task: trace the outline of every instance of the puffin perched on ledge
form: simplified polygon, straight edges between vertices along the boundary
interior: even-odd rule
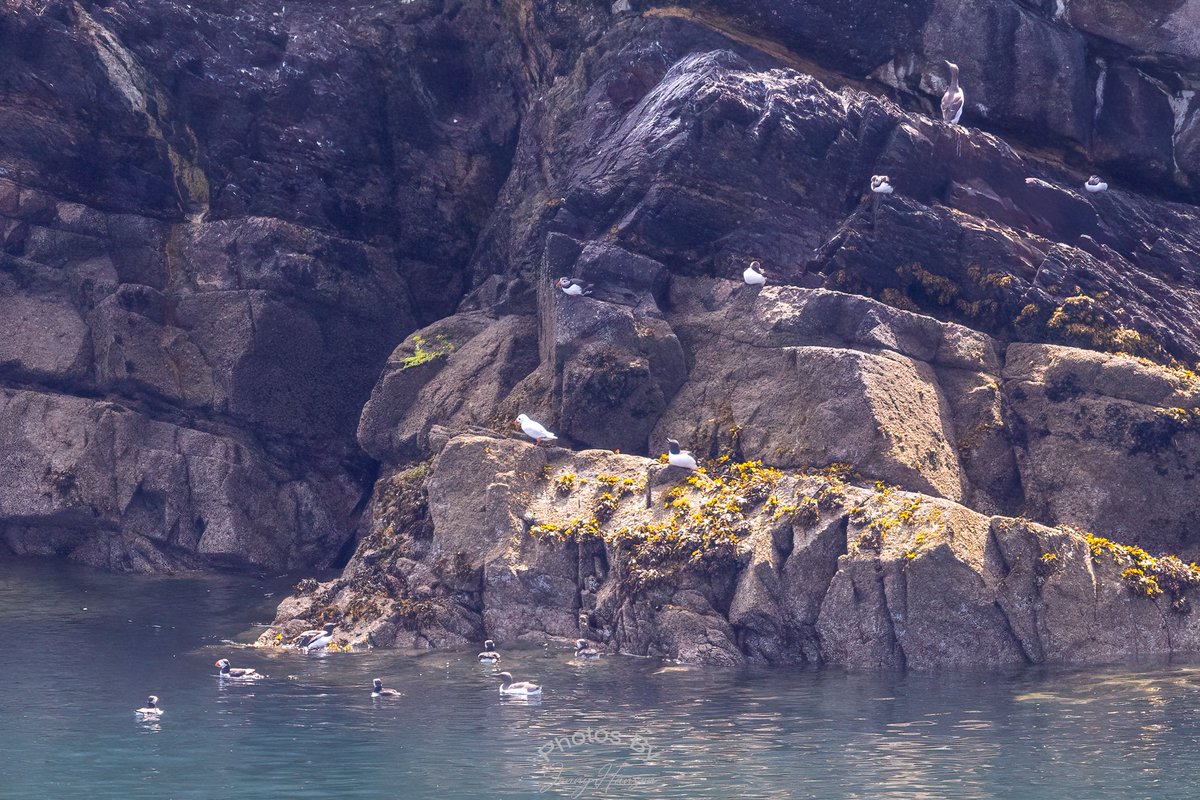
[[[679,441],[668,438],[667,442],[669,447],[668,462],[670,465],[679,467],[690,470],[697,470],[698,464],[693,455],[688,451],[680,449]]]
[[[332,641],[335,623],[326,623],[321,630],[313,629],[302,633],[293,639],[292,643],[298,648],[307,652],[322,649]]]

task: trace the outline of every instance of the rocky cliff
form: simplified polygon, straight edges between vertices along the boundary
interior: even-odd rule
[[[305,589],[281,608],[280,625],[335,617],[348,638],[389,644],[586,633],[616,649],[700,659],[931,664],[1081,658],[1192,649],[1188,567],[1135,549],[1195,556],[1200,422],[1198,279],[1200,264],[1200,5],[1190,0],[1133,7],[1117,0],[852,2],[545,3],[504,0],[321,3],[3,0],[0,50],[0,549],[56,554],[115,568],[161,570],[227,564],[313,569],[350,560],[342,580]],[[669,434],[711,461],[708,479],[646,469]],[[960,127],[930,118],[945,85],[944,58],[960,64],[968,101]],[[520,410],[548,424],[567,447],[541,450],[506,439]],[[550,282],[565,274],[596,284],[592,297],[564,297]],[[736,281],[749,259],[762,261],[770,282],[761,292]],[[692,521],[709,500],[726,504],[728,519]],[[889,174],[895,194],[870,196],[870,175]],[[1107,193],[1082,191],[1092,172],[1110,181]]]

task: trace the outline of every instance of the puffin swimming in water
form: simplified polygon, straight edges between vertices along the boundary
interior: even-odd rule
[[[573,296],[582,296],[591,294],[593,286],[575,278],[567,277],[561,277],[555,282],[559,289],[565,294]]]
[[[539,446],[542,441],[555,441],[558,437],[543,426],[522,413],[516,418],[515,423],[519,424],[525,434],[534,440]]]
[[[600,657],[599,651],[589,646],[589,643],[583,639],[577,639],[575,643],[575,658],[586,660],[594,660]]]
[[[894,189],[890,182],[889,176],[884,175],[876,175],[871,177],[871,191],[875,194],[884,194],[889,195],[893,193]]]
[[[697,461],[689,451],[681,450],[678,441],[673,439],[667,438],[669,450],[668,457],[668,464],[690,470],[696,470],[698,466]]]
[[[232,668],[228,659],[223,658],[213,664],[220,669],[219,676],[223,678],[238,680],[254,680],[265,677],[252,668]]]
[[[959,83],[959,67],[953,62],[945,61],[950,73],[950,83],[941,100],[941,109],[944,122],[951,124],[957,124],[961,118],[965,102],[965,95]]]
[[[494,641],[489,639],[484,642],[484,652],[480,652],[477,657],[479,662],[485,664],[493,664],[498,662],[502,659],[499,653],[495,651],[495,645]]]
[[[375,678],[372,683],[372,698],[383,697],[401,697],[402,693],[395,689],[391,688],[383,688],[381,679]]]
[[[159,698],[154,695],[149,695],[146,707],[138,708],[135,712],[140,720],[154,720],[160,718],[164,712],[158,706]]]
[[[321,630],[313,629],[302,633],[293,639],[292,643],[298,648],[307,652],[311,652],[322,649],[332,641],[335,623],[326,623]]]
[[[1092,193],[1105,192],[1108,188],[1108,184],[1101,180],[1100,176],[1092,175],[1085,183],[1085,188],[1088,192]]]
[[[765,285],[766,281],[765,275],[761,270],[761,263],[754,259],[743,272],[743,280],[748,285]]]
[[[528,682],[513,682],[513,676],[507,672],[501,672],[492,676],[502,681],[499,692],[503,696],[540,696],[542,691],[540,686],[536,684]]]

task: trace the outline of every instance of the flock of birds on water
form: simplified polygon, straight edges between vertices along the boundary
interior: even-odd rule
[[[959,67],[947,60],[950,79],[949,85],[941,100],[941,110],[944,123],[958,125],[965,103],[965,94],[959,80]],[[307,631],[294,638],[292,644],[301,651],[308,653],[324,649],[333,639],[334,623],[328,623],[323,629]],[[497,672],[492,675],[501,681],[500,695],[507,697],[539,697],[543,691],[538,684],[527,682],[515,682],[510,672]],[[523,412],[514,421],[537,445],[555,441],[559,437]],[[681,449],[678,440],[668,438],[667,460],[670,465],[696,471],[699,463],[689,451]],[[253,681],[266,677],[251,668],[233,668],[227,658],[215,662],[222,679],[234,681]],[[556,286],[567,296],[586,296],[592,294],[593,286],[578,278],[563,276],[556,281]],[[742,273],[744,284],[763,287],[767,280],[760,261],[753,260]],[[157,720],[163,715],[158,696],[150,695],[147,706],[135,710],[141,720]],[[876,195],[891,195],[895,189],[888,175],[873,175],[870,182],[870,191]],[[478,655],[479,663],[498,664],[501,658],[492,639],[484,642],[485,650]],[[599,653],[582,638],[575,641],[575,658],[587,660],[599,658]],[[378,698],[403,696],[397,689],[384,687],[379,677],[372,681],[372,697]],[[1083,185],[1088,193],[1105,192],[1109,185],[1098,176],[1092,175]]]
[[[293,638],[288,646],[307,654],[319,652],[332,642],[335,623],[326,623],[323,628],[306,631]],[[539,698],[542,693],[541,685],[524,681],[514,681],[512,674],[506,671],[496,671],[491,676],[501,681],[499,693],[502,697],[525,698]],[[253,682],[268,677],[251,667],[233,667],[228,659],[222,657],[212,665],[218,668],[218,677],[222,680],[243,683]],[[159,705],[160,699],[157,695],[149,695],[146,706],[136,709],[135,713],[138,720],[144,722],[155,722],[162,718],[164,711]],[[372,678],[371,697],[375,699],[403,697],[403,693],[394,688],[384,686],[381,678]],[[500,663],[502,659],[493,640],[484,641],[484,650],[477,655],[480,664],[493,665]],[[601,654],[584,639],[578,639],[574,641],[576,659],[590,661],[599,659]]]

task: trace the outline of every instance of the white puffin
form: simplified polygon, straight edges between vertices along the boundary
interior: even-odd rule
[[[542,692],[541,686],[528,682],[513,682],[513,676],[507,672],[495,673],[494,677],[502,681],[499,692],[503,696],[517,696],[521,697],[540,696]]]
[[[754,259],[743,272],[743,280],[748,285],[765,285],[766,281],[765,275],[761,270],[761,263]]]
[[[484,642],[484,651],[479,653],[477,657],[479,662],[485,664],[493,664],[499,662],[501,658],[500,654],[495,649],[495,645],[494,641],[489,639]]]
[[[222,678],[234,680],[255,680],[265,677],[252,668],[232,668],[229,660],[222,658],[213,664],[220,669],[219,676]]]
[[[309,653],[323,649],[332,641],[335,623],[326,623],[321,630],[315,629],[303,632],[291,641],[296,647]]]
[[[950,83],[941,100],[941,109],[944,121],[950,124],[957,124],[961,118],[965,102],[965,94],[959,83],[959,66],[946,60],[950,75]]]
[[[565,294],[573,296],[591,295],[592,285],[575,278],[565,276],[558,279],[556,284],[561,291]]]
[[[372,698],[385,697],[399,697],[403,694],[394,688],[386,688],[382,686],[382,680],[378,678],[374,678],[372,684]]]
[[[882,194],[889,195],[893,193],[894,187],[891,185],[889,177],[885,175],[874,175],[871,179],[871,191],[875,194]]]
[[[681,450],[678,441],[670,438],[667,440],[669,449],[668,458],[668,464],[690,470],[696,470],[698,466],[698,462],[690,452],[685,450]]]
[[[135,713],[140,720],[155,720],[161,717],[164,712],[158,706],[159,698],[154,695],[150,695],[147,702],[147,706],[136,709]]]
[[[543,441],[553,441],[558,438],[555,434],[551,432],[539,423],[529,418],[526,414],[522,413],[516,418],[515,423],[520,425],[522,431],[539,445]]]
[[[1094,193],[1103,192],[1107,190],[1108,186],[1107,182],[1102,181],[1100,177],[1092,174],[1085,183],[1085,188],[1087,192]]]

